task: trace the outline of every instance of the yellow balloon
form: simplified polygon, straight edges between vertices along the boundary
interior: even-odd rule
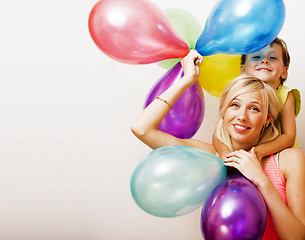
[[[220,97],[225,87],[229,82],[235,78],[240,75],[241,56],[239,55],[215,54],[217,55],[205,56],[203,62],[199,65],[200,71],[198,80],[200,84],[203,88],[205,90],[210,94],[216,97]]]

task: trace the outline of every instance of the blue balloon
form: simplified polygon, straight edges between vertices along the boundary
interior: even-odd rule
[[[214,155],[193,147],[183,146],[168,146],[156,149],[144,158],[142,160],[135,169],[131,179],[130,187],[133,198],[140,208],[152,215],[162,217],[174,217],[190,213],[201,206],[209,194],[226,176],[227,169],[222,160]]]
[[[253,53],[263,48],[271,43],[279,33],[284,23],[285,17],[285,6],[283,0],[220,0],[213,9],[208,18],[204,29],[197,41],[195,49],[203,56],[207,56],[220,53],[227,54],[237,54],[237,55]]]

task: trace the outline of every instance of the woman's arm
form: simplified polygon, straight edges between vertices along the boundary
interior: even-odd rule
[[[255,148],[256,153],[259,160],[263,158],[265,156],[267,156],[273,153],[279,152],[287,148],[293,147],[294,143],[295,143],[296,133],[296,125],[293,104],[293,97],[291,92],[289,92],[280,117],[281,129],[281,134],[277,138],[270,142],[259,145]]]
[[[183,93],[197,81],[199,73],[199,69],[198,65],[202,62],[203,58],[197,51],[191,50],[187,56],[181,60],[181,62],[184,72],[184,76],[159,96],[163,100],[156,99],[143,111],[133,124],[131,128],[132,132],[144,143],[153,149],[169,145],[185,145],[199,148],[208,152],[215,154],[215,151],[212,145],[193,139],[180,139],[157,129],[159,125],[170,109],[170,105],[172,106]]]
[[[286,180],[286,188],[287,206],[282,200],[280,196],[272,184],[270,180],[265,174],[255,154],[254,149],[251,149],[250,153],[242,150],[231,153],[229,157],[226,160],[225,165],[237,168],[240,172],[257,186],[264,198],[275,228],[280,239],[285,240],[295,239],[296,240],[301,240],[305,239],[305,187],[305,157],[304,153],[297,149],[288,149],[280,153],[280,167]]]
[[[286,181],[286,192],[287,204],[286,208],[279,212],[279,208],[273,205],[273,215],[271,215],[274,224],[281,239],[305,239],[305,155],[301,150],[297,149],[288,149],[281,152],[279,156],[279,166],[283,174]]]
[[[227,156],[225,155],[231,152],[229,148],[221,141],[216,137],[215,132],[213,135],[212,141],[213,139],[213,145],[220,158],[223,159]]]

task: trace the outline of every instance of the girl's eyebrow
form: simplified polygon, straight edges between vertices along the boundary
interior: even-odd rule
[[[256,52],[251,54],[253,57],[253,55],[256,56],[254,55],[265,54],[269,54],[278,53],[276,52],[278,51],[274,50],[265,51],[260,50]]]

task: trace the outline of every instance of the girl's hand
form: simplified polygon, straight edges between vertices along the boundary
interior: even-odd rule
[[[240,150],[232,152],[226,155],[227,158],[224,160],[224,164],[229,167],[233,167],[240,171],[243,175],[251,181],[257,186],[261,185],[268,179],[264,172],[262,167],[259,161],[256,156],[255,152],[255,148],[253,147],[250,152],[248,152],[244,150]]]
[[[184,74],[184,76],[188,79],[193,83],[194,83],[197,81],[199,74],[199,67],[198,65],[202,63],[203,59],[203,57],[195,50],[190,50],[190,52],[180,61],[183,68]]]

